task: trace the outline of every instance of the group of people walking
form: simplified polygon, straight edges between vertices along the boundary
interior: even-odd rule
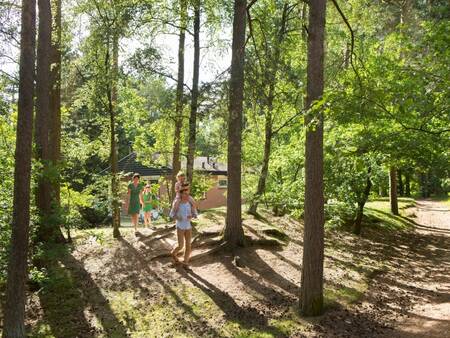
[[[187,267],[188,266],[191,253],[192,227],[192,219],[198,216],[195,200],[190,195],[190,185],[186,181],[186,176],[181,170],[176,177],[177,181],[175,184],[175,197],[173,201],[169,216],[176,221],[177,240],[178,242],[177,246],[171,251],[171,255],[175,264],[180,263]],[[150,226],[152,221],[152,212],[157,206],[157,199],[156,195],[152,193],[150,184],[144,185],[140,182],[140,174],[134,174],[131,182],[128,186],[127,202],[126,207],[131,218],[135,231],[135,235],[138,234],[137,230],[140,212],[143,211],[144,215],[144,222],[145,226]],[[181,263],[178,258],[178,253],[185,247],[184,255],[184,259]]]
[[[133,175],[132,182],[128,186],[128,190],[126,208],[130,217],[135,230],[135,234],[137,235],[137,228],[139,220],[139,216],[142,209],[144,218],[144,223],[146,227],[150,226],[152,221],[152,211],[158,207],[158,201],[156,195],[152,193],[150,184],[144,185],[140,180],[140,175],[136,173]]]

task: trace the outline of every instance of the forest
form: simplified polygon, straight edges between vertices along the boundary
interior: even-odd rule
[[[450,331],[450,63],[450,1],[443,0],[0,0],[0,334],[3,338],[44,337],[445,337]]]

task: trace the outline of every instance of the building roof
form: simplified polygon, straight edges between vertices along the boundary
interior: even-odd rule
[[[216,158],[211,157],[207,156],[199,156],[194,159],[194,170],[200,171],[204,171],[212,173],[218,173],[218,175],[222,175],[222,174],[219,173],[224,173],[223,175],[226,175],[227,171],[227,164],[218,162]],[[183,159],[181,162],[181,167],[186,167],[186,160]]]
[[[171,168],[164,166],[156,167],[158,166],[151,167],[144,165],[137,160],[137,153],[133,152],[118,161],[118,170],[127,174],[130,173],[138,173],[142,176],[159,176],[171,173],[172,172]]]
[[[148,166],[144,165],[137,160],[137,154],[133,152],[118,161],[118,170],[126,174],[133,173],[138,173],[142,176],[158,176],[167,175],[172,173],[172,168],[169,166]],[[194,160],[194,170],[217,175],[227,175],[227,164],[219,163],[215,158],[203,156],[205,157],[196,157]],[[186,160],[182,159],[182,168],[186,168]],[[103,173],[111,168],[109,167],[102,171]]]

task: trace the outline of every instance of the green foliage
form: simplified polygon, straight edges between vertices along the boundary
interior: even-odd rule
[[[13,189],[14,184],[13,180],[14,162],[14,156],[13,152],[15,140],[15,134],[14,125],[17,114],[7,115],[0,114],[0,153],[2,154],[0,157],[0,171],[2,174],[2,178],[0,181],[0,286],[5,282],[6,274],[6,268],[11,231],[12,212],[13,202]]]
[[[215,182],[214,181],[210,176],[206,174],[202,174],[201,172],[194,172],[194,174],[191,188],[190,189],[190,193],[192,197],[196,200],[199,200],[203,198],[205,193],[212,187]]]

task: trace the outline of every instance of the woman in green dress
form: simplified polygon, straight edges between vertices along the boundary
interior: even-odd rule
[[[153,207],[155,198],[151,191],[151,187],[148,183],[144,188],[143,195],[143,203],[144,219],[144,223],[146,227],[150,226],[151,224],[151,214]]]
[[[140,212],[141,206],[143,203],[143,199],[142,195],[143,185],[140,181],[140,175],[136,173],[133,176],[132,182],[128,186],[128,206],[127,204],[128,213],[131,217],[132,221],[135,231],[135,236],[137,233],[138,217]]]

